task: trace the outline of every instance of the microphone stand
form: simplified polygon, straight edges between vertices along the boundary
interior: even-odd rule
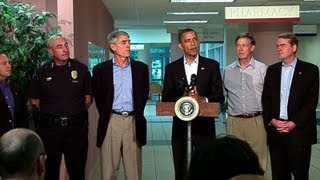
[[[189,170],[191,160],[192,152],[192,138],[191,131],[192,133],[191,125],[192,121],[188,121],[187,124],[187,170]],[[188,97],[190,94],[194,94],[195,92],[194,87],[195,89],[195,78],[193,75],[191,78],[190,87],[189,85],[187,91]]]
[[[192,150],[192,143],[191,128],[191,122],[193,121],[188,121],[187,124],[187,170],[189,170],[190,162],[191,162]]]

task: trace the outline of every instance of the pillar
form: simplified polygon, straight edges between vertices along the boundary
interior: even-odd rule
[[[282,33],[287,32],[292,32],[292,23],[249,23],[248,25],[248,29],[251,34],[255,37],[256,41],[256,48],[254,53],[254,57],[258,60],[268,65],[272,64],[279,61],[277,57],[277,51],[276,44],[277,36]]]

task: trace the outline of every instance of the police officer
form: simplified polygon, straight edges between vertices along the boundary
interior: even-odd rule
[[[39,118],[35,120],[36,131],[42,139],[47,152],[46,171],[46,180],[57,180],[59,176],[59,167],[62,154],[63,152],[70,179],[85,180],[85,166],[87,157],[88,145],[88,112],[87,110],[92,103],[91,76],[86,66],[78,61],[70,58],[70,53],[67,41],[62,35],[54,35],[49,39],[48,46],[48,50],[53,60],[45,63],[37,70],[31,82],[31,86],[30,90],[32,105],[36,106],[39,111]]]

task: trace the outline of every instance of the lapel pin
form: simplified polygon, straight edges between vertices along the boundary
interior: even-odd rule
[[[201,67],[201,70],[204,70],[204,67]]]
[[[299,72],[299,76],[300,75],[303,73]]]

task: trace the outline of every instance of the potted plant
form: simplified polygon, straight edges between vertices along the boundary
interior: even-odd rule
[[[48,59],[49,57],[47,50],[47,41],[50,36],[58,30],[56,27],[52,28],[49,23],[50,18],[55,18],[55,15],[46,11],[36,11],[35,6],[25,3],[10,3],[9,0],[2,0],[0,3],[0,51],[6,54],[9,58],[13,67],[11,78],[11,80],[19,84],[21,88],[26,91],[29,85],[29,82],[36,67],[44,61]]]
[[[27,93],[30,81],[35,69],[44,61],[48,60],[49,56],[47,50],[47,41],[51,34],[58,32],[60,28],[50,26],[49,20],[56,17],[55,15],[49,12],[36,10],[35,6],[25,3],[12,3],[8,0],[1,0],[0,5],[0,52],[5,53],[11,61],[12,69],[12,73],[10,79],[13,82],[21,89],[23,94],[27,97]]]

